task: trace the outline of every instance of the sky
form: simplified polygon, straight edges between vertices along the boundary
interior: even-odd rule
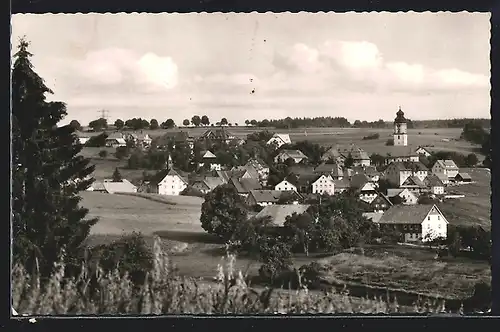
[[[84,125],[100,116],[98,110],[108,110],[109,121],[137,117],[157,119],[160,123],[171,117],[180,124],[184,118],[207,115],[213,124],[225,116],[230,122],[243,124],[245,120],[293,117],[340,116],[350,120],[393,120],[399,106],[411,120],[472,117],[490,118],[490,13],[464,13],[265,13],[237,14],[231,13],[201,14],[17,14],[12,17],[12,55],[22,35],[31,42],[30,49],[34,69],[54,92],[48,99],[67,103],[68,114],[64,123],[76,119]]]

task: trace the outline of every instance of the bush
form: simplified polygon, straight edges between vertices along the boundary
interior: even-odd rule
[[[101,134],[94,136],[90,137],[88,141],[85,144],[85,146],[90,147],[104,147],[106,144],[106,138],[109,136],[105,133],[101,133]]]
[[[387,140],[385,144],[387,146],[393,146],[394,144],[394,140],[395,139],[391,138]]]
[[[129,156],[129,150],[127,146],[120,146],[116,148],[115,155],[116,158],[121,160]]]
[[[105,150],[100,150],[102,151],[99,151],[98,155],[100,156],[98,157],[105,158],[106,158],[108,154],[109,153]]]
[[[290,271],[292,264],[292,253],[288,244],[286,243],[279,237],[267,236],[265,235],[260,237],[258,243],[260,251],[260,257],[263,264],[259,270],[260,277],[274,284],[276,277],[284,272]]]
[[[180,195],[185,196],[199,197],[201,198],[205,197],[205,194],[200,191],[201,190],[196,189],[191,186],[187,186],[181,193],[180,191]]]
[[[363,140],[374,140],[379,139],[380,135],[377,133],[373,133],[375,134],[371,134],[367,136],[363,137]]]

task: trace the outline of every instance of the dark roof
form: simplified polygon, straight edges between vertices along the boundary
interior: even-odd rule
[[[346,188],[346,189],[350,187],[350,183],[348,179],[344,178],[340,180],[334,180],[334,188]]]
[[[321,160],[326,161],[331,160],[335,160],[339,158],[344,158],[339,151],[339,149],[336,145],[335,147],[332,147],[328,150],[322,155]]]
[[[201,138],[207,138],[211,136],[216,139],[224,140],[233,139],[237,137],[232,133],[228,131],[223,127],[219,127],[221,128],[213,129],[209,129],[204,132],[201,136]]]
[[[405,180],[401,186],[417,186],[421,188],[425,188],[426,186],[424,182],[420,180],[421,179],[415,176],[410,176]]]
[[[224,184],[225,182],[222,178],[218,177],[206,177],[201,181],[210,189],[208,190],[212,190],[219,186]]]
[[[162,181],[167,175],[176,176],[177,176],[183,181],[187,183],[185,179],[175,170],[173,168],[169,169],[165,169],[160,171],[151,177],[150,184],[153,185],[158,185],[158,183]]]
[[[256,168],[250,165],[246,165],[244,166],[236,166],[230,171],[234,174],[242,174],[239,176],[243,176],[246,173],[248,173],[252,178],[257,179],[260,177]]]
[[[291,174],[291,175],[287,177],[287,181],[291,183],[296,186],[306,186],[310,185],[318,179],[321,175],[313,173],[306,173],[298,175],[294,173]]]
[[[262,188],[262,186],[258,180],[256,179],[238,179],[233,177],[232,179],[231,177],[230,183],[235,187],[239,194],[240,193],[248,193],[252,190],[257,190]]]
[[[314,167],[305,165],[294,165],[290,167],[289,166],[288,170],[290,174],[294,174],[298,176],[300,176],[304,175],[309,176],[316,175],[316,173],[314,171]]]
[[[280,199],[280,198],[288,196],[293,197],[294,195],[298,199],[299,197],[295,191],[290,191],[268,190],[251,190],[250,193],[255,199],[258,202],[272,202],[277,203]]]
[[[437,208],[435,205],[417,204],[415,205],[392,205],[383,215],[381,219],[380,217],[379,223],[392,224],[421,224],[426,216],[430,212],[433,207]]]
[[[353,175],[350,180],[350,187],[353,188],[357,189],[362,188],[367,182],[371,182],[370,181],[366,175],[361,173],[360,173]]]
[[[465,179],[470,180],[472,180],[471,176],[467,173],[458,173],[456,177],[459,177],[465,180]]]
[[[291,158],[307,158],[307,157],[302,151],[298,150],[292,150],[284,149],[286,150],[281,150],[279,154],[278,155],[286,154],[287,155]]]
[[[419,171],[428,171],[428,169],[423,163],[419,162],[392,162],[391,164],[395,166],[397,170],[401,171],[406,170],[410,170],[414,172]]]
[[[430,174],[424,179],[424,183],[430,187],[443,186],[443,184],[440,178],[434,174]]]
[[[389,198],[385,195],[379,192],[377,196],[377,197],[369,204],[373,206],[374,205],[378,203],[376,202],[382,200],[384,201],[390,206],[392,206],[393,205]]]
[[[353,160],[369,160],[370,158],[367,152],[361,148],[353,146],[349,149],[345,149],[339,152],[343,155],[343,156],[347,158],[350,154]]]
[[[397,113],[396,112],[396,117],[394,121],[396,123],[406,123],[407,121],[407,120],[404,116],[404,112],[403,112],[400,107]]]

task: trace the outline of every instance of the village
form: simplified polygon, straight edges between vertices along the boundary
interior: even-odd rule
[[[431,165],[426,166],[421,160],[432,156],[432,150],[422,146],[413,149],[407,145],[413,138],[408,136],[407,121],[403,112],[400,108],[394,121],[393,144],[385,147],[388,154],[375,166],[368,152],[353,144],[344,147],[332,146],[322,154],[318,164],[313,162],[306,156],[307,151],[286,148],[292,144],[289,134],[275,134],[263,144],[273,151],[272,164],[266,164],[260,157],[250,158],[245,164],[232,166],[221,163],[211,150],[199,151],[201,157],[196,166],[197,172],[187,173],[175,168],[170,154],[163,169],[151,177],[134,184],[126,178],[97,180],[88,190],[110,193],[145,193],[169,196],[194,195],[202,196],[227,183],[234,188],[252,210],[250,217],[270,217],[275,226],[283,226],[287,217],[305,212],[311,204],[325,195],[336,195],[348,191],[353,192],[366,207],[363,215],[377,224],[396,228],[404,235],[403,242],[420,242],[437,238],[446,238],[448,219],[433,202],[441,202],[447,199],[458,199],[465,196],[453,194],[452,187],[474,181],[469,174],[461,171],[453,160],[437,160]],[[167,133],[167,139],[174,148],[176,143],[188,146],[193,156],[195,142],[207,142],[238,146],[246,144],[246,140],[235,135],[225,126],[208,128],[199,138],[190,137],[185,131]],[[127,146],[127,142],[133,141],[134,145],[146,149],[152,148],[153,140],[148,134],[117,132],[110,133],[105,142],[106,146],[119,149]],[[286,175],[270,184],[269,180],[271,168],[280,169],[287,168]],[[87,137],[80,132],[81,143],[86,143]],[[166,146],[155,146],[160,149]]]

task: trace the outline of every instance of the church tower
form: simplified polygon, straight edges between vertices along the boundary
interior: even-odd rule
[[[394,142],[394,146],[406,146],[408,145],[407,122],[406,118],[404,116],[404,112],[403,112],[400,107],[397,113],[396,112],[396,117],[394,121],[394,132],[393,136]]]
[[[168,156],[168,159],[166,163],[165,164],[165,168],[170,171],[173,167],[173,163],[170,153]]]

